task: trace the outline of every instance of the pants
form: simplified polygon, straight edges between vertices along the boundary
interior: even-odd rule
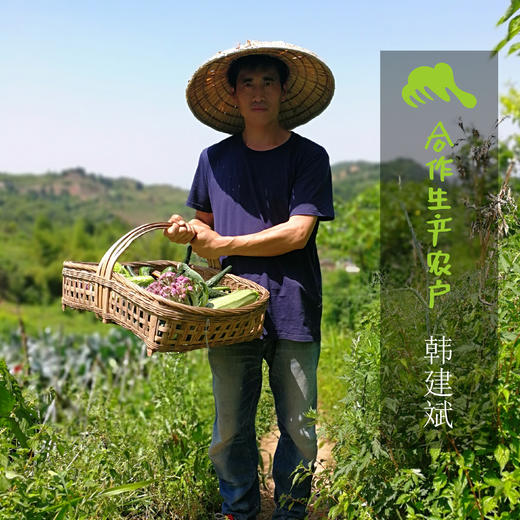
[[[260,500],[258,470],[258,456],[255,427],[255,417],[262,384],[262,360],[266,360],[269,367],[269,382],[273,393],[280,435],[273,463],[273,473],[276,509],[272,519],[303,519],[305,515],[305,505],[311,490],[311,477],[293,486],[293,472],[300,463],[313,470],[317,452],[317,440],[313,420],[306,418],[304,414],[317,406],[317,391],[316,372],[320,351],[320,343],[283,340],[255,340],[251,342],[208,349],[208,356],[213,376],[213,388],[215,403],[215,420],[209,454],[219,479],[220,491],[224,501],[221,511],[225,514],[232,514],[236,520],[252,520],[260,510]]]

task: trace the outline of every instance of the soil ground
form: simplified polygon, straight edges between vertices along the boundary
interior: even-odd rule
[[[265,488],[261,483],[261,513],[257,516],[257,520],[270,520],[275,507],[273,499],[274,484],[272,478],[272,461],[278,440],[279,436],[278,428],[277,428],[262,438],[260,448],[263,461],[265,481]],[[326,467],[332,464],[333,458],[331,452],[333,445],[329,442],[319,438],[317,461],[315,474],[320,473]],[[311,506],[309,509],[309,520],[325,519],[328,515],[328,511],[324,510],[314,511]]]

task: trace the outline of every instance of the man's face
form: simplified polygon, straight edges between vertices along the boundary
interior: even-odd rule
[[[269,68],[247,69],[242,69],[237,76],[236,88],[234,91],[234,100],[244,118],[246,124],[265,125],[278,120],[280,104],[285,98],[285,88],[281,85],[278,73],[275,67],[267,67]]]

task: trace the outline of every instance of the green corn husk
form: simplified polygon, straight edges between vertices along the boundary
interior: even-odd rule
[[[151,283],[155,281],[155,279],[151,276],[149,275],[139,276],[140,275],[136,276],[128,277],[128,280],[137,285],[144,288],[151,284]]]
[[[214,309],[227,309],[238,308],[253,303],[257,300],[259,295],[257,291],[250,289],[241,289],[220,297],[212,299],[208,302],[207,306]]]

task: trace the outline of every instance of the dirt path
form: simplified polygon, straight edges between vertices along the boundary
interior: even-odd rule
[[[263,437],[260,446],[261,453],[264,466],[266,490],[261,482],[261,513],[257,516],[257,520],[270,520],[275,507],[273,499],[274,484],[272,478],[272,461],[278,440],[279,434],[277,426],[275,430]],[[319,439],[318,451],[316,467],[316,474],[320,473],[323,469],[331,464],[333,460],[331,452],[333,446],[330,442]],[[327,518],[327,511],[314,511],[310,510],[309,520],[315,520]]]

